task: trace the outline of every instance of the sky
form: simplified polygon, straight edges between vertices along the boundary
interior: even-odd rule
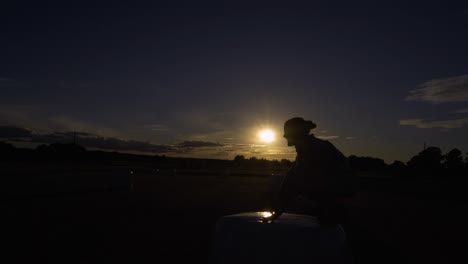
[[[19,146],[33,146],[42,143],[65,142],[74,139],[88,148],[107,149],[128,152],[188,157],[230,159],[236,155],[272,159],[294,159],[295,151],[282,137],[282,126],[287,119],[298,116],[316,123],[315,135],[332,143],[346,155],[368,156],[382,158],[388,163],[398,160],[407,161],[423,149],[424,145],[440,147],[444,153],[455,147],[467,153],[468,146],[468,2],[434,1],[343,2],[323,1],[249,2],[245,4],[241,1],[196,1],[106,2],[64,1],[54,2],[22,2],[2,4],[0,11],[0,139],[7,140]],[[256,134],[267,128],[275,132],[276,140],[270,143],[262,142]]]

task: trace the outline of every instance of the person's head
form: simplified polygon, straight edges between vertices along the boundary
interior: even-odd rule
[[[288,146],[295,146],[303,143],[306,137],[310,134],[310,130],[314,129],[317,125],[311,121],[307,121],[300,117],[295,117],[286,121],[284,125],[284,138],[287,140]]]

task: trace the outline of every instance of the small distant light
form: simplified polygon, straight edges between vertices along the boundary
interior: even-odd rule
[[[129,173],[133,175],[135,173],[133,171],[129,171],[131,172]]]

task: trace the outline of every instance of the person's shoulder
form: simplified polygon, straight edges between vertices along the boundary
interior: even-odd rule
[[[327,152],[333,155],[333,156],[337,156],[341,158],[343,156],[344,158],[344,156],[340,150],[332,143],[330,141],[318,138],[315,137],[316,143],[318,145],[320,145],[320,150],[321,148],[322,153]]]
[[[330,141],[313,136],[315,135],[310,135],[309,139],[311,143],[316,144],[314,145],[319,145],[321,147],[331,148],[335,148],[335,147]]]

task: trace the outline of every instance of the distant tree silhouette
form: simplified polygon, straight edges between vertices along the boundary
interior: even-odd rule
[[[271,161],[270,161],[269,165],[271,166],[269,167],[276,168],[280,168],[281,166],[281,165],[280,161],[279,161],[275,159]]]
[[[259,160],[255,157],[250,157],[250,158],[246,160],[246,166],[250,168],[256,168],[258,165],[257,161]]]
[[[0,142],[0,153],[10,153],[14,151],[15,149],[15,147],[11,144],[1,141]]]
[[[241,167],[245,165],[245,157],[242,155],[236,155],[234,158],[234,163],[237,167]]]
[[[420,152],[415,156],[410,159],[407,164],[409,169],[414,173],[425,176],[432,176],[441,175],[443,166],[442,162],[443,160],[441,149],[437,147],[429,147],[424,150]]]
[[[406,171],[407,167],[405,163],[401,161],[397,160],[396,159],[393,163],[388,166],[390,172],[396,177],[402,178],[406,176]]]
[[[444,167],[448,169],[457,169],[457,170],[462,168],[464,164],[463,160],[462,153],[459,149],[455,148],[442,157],[444,158]]]
[[[83,147],[77,144],[71,143],[61,144],[63,143],[54,143],[49,145],[40,145],[36,147],[35,152],[39,154],[44,158],[61,160],[70,159],[85,158],[87,150]]]
[[[270,161],[264,158],[262,158],[258,160],[258,164],[260,168],[267,168],[271,167],[271,166],[273,163],[273,161]]]
[[[396,160],[391,164],[390,163],[389,167],[394,170],[402,169],[406,168],[406,164],[404,162],[397,160]]]
[[[0,142],[0,161],[12,159],[15,151],[15,147],[12,145],[8,143],[4,142]]]
[[[358,157],[354,155],[352,155],[347,158],[351,167],[355,172],[360,171],[383,171],[385,170],[387,166],[383,159],[378,158],[366,157]]]
[[[462,153],[459,149],[455,148],[454,148],[445,155],[444,156],[444,160],[443,164],[445,169],[447,169],[447,172],[449,176],[456,177],[460,176],[463,172],[464,165],[465,165],[463,161]]]
[[[64,143],[66,144],[60,143],[54,143],[47,146],[43,145],[37,147],[40,149],[51,152],[64,153],[68,153],[85,152],[86,150],[85,148],[77,144],[71,143]]]
[[[35,149],[36,152],[43,152],[47,151],[48,145],[42,144],[40,145],[38,145]]]
[[[281,159],[281,161],[280,162],[282,167],[285,168],[289,168],[291,167],[293,162],[287,159]]]
[[[233,160],[233,166],[237,167],[250,168],[254,168],[269,169],[273,170],[280,169],[286,169],[291,167],[292,166],[292,162],[286,159],[279,160],[273,159],[275,160],[268,160],[264,158],[251,157],[247,159],[246,159],[244,155],[236,155]]]

